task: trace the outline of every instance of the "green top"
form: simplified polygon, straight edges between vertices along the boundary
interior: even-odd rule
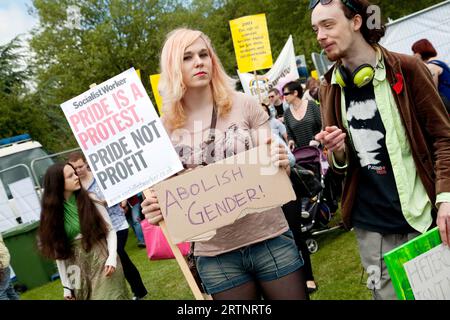
[[[428,230],[432,222],[432,218],[431,213],[432,205],[416,169],[411,149],[393,94],[386,76],[386,71],[383,57],[379,49],[377,51],[377,65],[373,82],[376,103],[383,123],[386,131],[386,146],[392,166],[403,214],[408,223],[416,230],[422,233]],[[343,90],[341,90],[341,110],[344,127],[348,130],[348,126],[346,112],[345,96]],[[445,202],[450,202],[450,193],[442,193],[437,195],[436,203]],[[332,78],[332,84],[336,84],[336,77],[334,72]]]
[[[80,225],[77,205],[76,198],[73,193],[68,200],[64,202],[64,227],[67,235],[70,241],[73,241],[76,236],[80,233]]]

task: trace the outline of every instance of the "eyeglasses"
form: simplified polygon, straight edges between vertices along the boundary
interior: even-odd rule
[[[333,1],[331,0],[310,0],[309,7],[310,10],[314,9],[317,5],[319,2],[323,5],[327,5],[331,3]],[[341,0],[342,3],[350,9],[355,12],[358,12],[355,5],[353,4],[351,0]]]
[[[276,96],[272,95],[269,95],[268,98],[274,98]]]
[[[287,92],[283,92],[283,96],[286,96],[291,94],[294,93],[289,91]]]

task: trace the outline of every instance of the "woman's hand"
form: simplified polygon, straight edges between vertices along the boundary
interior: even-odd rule
[[[287,172],[289,169],[289,160],[286,148],[283,144],[279,143],[273,142],[272,138],[269,138],[266,143],[270,144],[271,150],[270,156],[271,158],[271,162],[277,167],[284,168]]]
[[[113,266],[109,265],[105,265],[105,267],[104,272],[106,277],[108,277],[112,275],[115,271],[116,268]]]
[[[150,191],[151,195],[144,200],[141,205],[142,209],[142,213],[143,213],[150,224],[154,225],[158,225],[158,224],[163,218],[160,208],[160,206],[155,192],[151,189]]]

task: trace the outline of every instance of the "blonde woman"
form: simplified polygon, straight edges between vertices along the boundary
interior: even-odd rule
[[[232,82],[223,69],[208,37],[200,31],[185,29],[176,29],[168,35],[161,54],[161,75],[160,90],[162,94],[165,112],[163,122],[185,167],[190,168],[211,163],[270,141],[270,128],[267,115],[256,100],[234,90]],[[303,299],[307,297],[302,270],[303,261],[296,248],[292,234],[280,207],[261,214],[249,214],[230,225],[218,229],[216,235],[208,241],[196,242],[194,254],[199,275],[206,290],[215,299],[289,299]],[[150,223],[157,224],[162,218],[157,198],[153,195],[142,203],[143,211]],[[289,172],[289,162],[284,146],[276,144],[272,146],[273,163]]]

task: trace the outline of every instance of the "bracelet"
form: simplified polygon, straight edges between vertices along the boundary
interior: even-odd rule
[[[63,286],[63,288],[68,290],[72,293],[73,293],[73,289],[65,286]]]

